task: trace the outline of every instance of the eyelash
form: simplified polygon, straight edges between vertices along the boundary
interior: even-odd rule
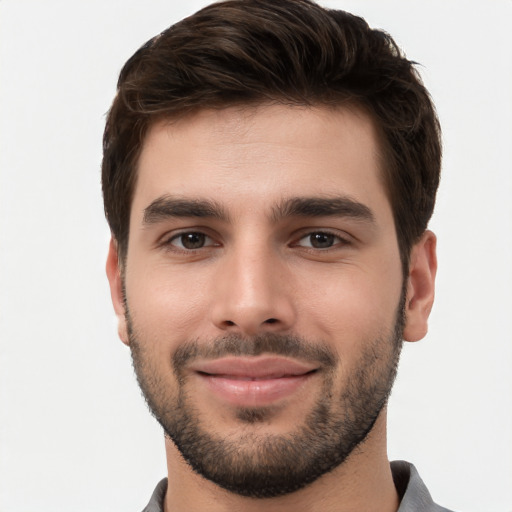
[[[350,241],[348,237],[344,237],[337,233],[331,232],[333,231],[318,229],[320,230],[310,231],[306,233],[294,242],[293,245],[314,251],[324,251],[334,250],[340,246],[345,246],[350,245]],[[311,245],[307,246],[300,245],[301,241],[309,238],[311,241],[311,237],[315,235],[320,235],[330,237],[332,237],[333,241],[332,245],[325,247],[315,247]]]
[[[215,242],[213,238],[202,231],[198,230],[191,230],[177,233],[166,239],[161,244],[169,250],[178,251],[189,254],[213,247],[219,247],[221,244]],[[291,247],[301,247],[307,250],[316,252],[320,251],[325,252],[330,250],[334,250],[340,246],[347,246],[351,243],[348,237],[344,237],[331,231],[319,229],[320,230],[308,231],[303,234],[291,244]],[[316,235],[326,237],[330,240],[331,244],[326,247],[314,247],[311,238]],[[188,248],[184,246],[183,239],[186,235],[199,237],[200,247],[196,247]],[[300,242],[309,238],[311,245],[302,245]],[[180,246],[173,242],[180,241]],[[203,243],[201,245],[201,239]]]
[[[198,231],[193,230],[189,231],[185,231],[172,235],[171,237],[164,240],[162,245],[168,248],[172,247],[172,250],[190,253],[201,250],[211,247],[219,246],[220,244],[214,242],[213,238],[201,231],[197,230]],[[183,237],[188,236],[186,235],[192,236],[193,235],[201,237],[206,241],[208,240],[213,243],[209,243],[200,247],[194,248],[190,248],[184,247],[183,242]],[[181,240],[181,246],[177,245],[174,242],[178,240]]]

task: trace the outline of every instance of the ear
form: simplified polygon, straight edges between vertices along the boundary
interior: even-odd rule
[[[116,240],[111,237],[106,265],[106,271],[109,283],[113,306],[117,317],[118,325],[118,334],[122,342],[129,346],[129,339],[125,313],[125,309],[121,271]]]
[[[404,340],[409,341],[417,341],[421,339],[426,335],[428,328],[428,320],[434,300],[435,286],[435,279],[437,268],[436,243],[436,238],[433,232],[427,230],[416,244],[412,247],[410,258],[406,300],[405,306],[406,320],[403,335]]]

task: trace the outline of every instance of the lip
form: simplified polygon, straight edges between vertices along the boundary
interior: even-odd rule
[[[253,357],[229,357],[213,360],[196,362],[191,368],[210,393],[223,401],[233,405],[245,407],[259,407],[272,404],[278,401],[291,396],[309,380],[316,372],[318,366],[287,358],[272,356],[257,356]]]

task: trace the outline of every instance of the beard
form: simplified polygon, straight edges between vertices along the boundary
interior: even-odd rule
[[[362,351],[352,370],[346,375],[343,390],[336,392],[335,386],[340,364],[338,356],[323,342],[306,340],[300,337],[267,333],[250,338],[231,335],[206,342],[192,341],[183,343],[172,356],[172,365],[177,384],[171,385],[162,373],[150,345],[137,332],[125,303],[133,365],[141,390],[150,410],[191,468],[198,474],[225,489],[242,496],[257,498],[270,498],[297,491],[343,463],[366,439],[388,399],[395,379],[402,345],[405,294],[402,293],[393,328],[374,339],[361,341]],[[238,436],[223,436],[208,428],[208,418],[197,409],[187,388],[186,365],[197,358],[213,359],[226,356],[256,356],[264,353],[296,358],[320,364],[322,381],[316,402],[300,425],[286,434],[263,433],[257,426],[270,421],[274,412],[274,407],[238,407],[235,414],[240,427]]]

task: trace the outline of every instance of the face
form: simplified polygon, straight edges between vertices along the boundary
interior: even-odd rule
[[[385,404],[395,375],[406,307],[401,266],[391,208],[382,183],[375,130],[369,118],[356,110],[263,106],[253,108],[206,111],[177,122],[156,124],[149,132],[140,157],[137,181],[132,208],[127,256],[121,280],[113,245],[109,259],[109,274],[121,339],[131,346],[136,374],[151,409],[183,456],[197,473],[234,492],[251,496],[274,496],[294,491],[341,464],[367,436]]]

